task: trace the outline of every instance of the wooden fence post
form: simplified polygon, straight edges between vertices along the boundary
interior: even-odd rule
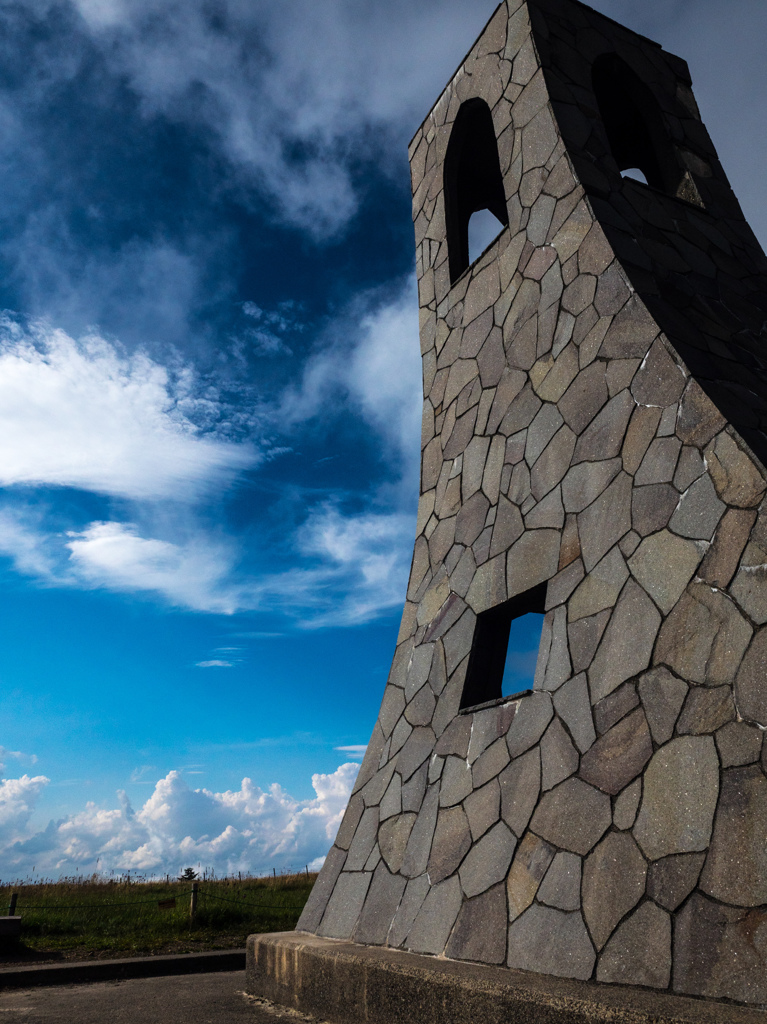
[[[192,886],[192,890],[190,904],[190,923],[194,921],[197,909],[198,887],[198,883],[195,881]]]
[[[8,910],[8,915],[13,916],[15,915],[18,893],[14,892],[11,896],[11,898]]]

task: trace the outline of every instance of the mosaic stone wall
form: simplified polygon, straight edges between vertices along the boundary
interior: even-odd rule
[[[685,62],[572,0],[508,0],[498,10],[411,143],[424,390],[422,480],[414,557],[396,653],[375,729],[342,825],[298,927],[321,935],[607,983],[625,983],[748,1002],[767,1003],[767,753],[762,730],[767,721],[767,475],[754,453],[764,454],[765,259],[740,212],[697,111]],[[462,102],[482,97],[492,111],[510,224],[484,254],[451,286],[447,257],[443,165],[451,129]],[[656,96],[680,166],[680,189],[672,196],[620,177],[591,86],[593,60],[610,51],[619,53]],[[546,615],[533,693],[467,713],[459,708],[478,613],[547,581]]]

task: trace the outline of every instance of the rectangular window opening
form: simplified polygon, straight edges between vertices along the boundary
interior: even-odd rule
[[[532,589],[478,615],[461,703],[461,710],[507,699],[532,688],[544,617],[547,584],[543,583]]]

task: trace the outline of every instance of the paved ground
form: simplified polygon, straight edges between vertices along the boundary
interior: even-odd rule
[[[273,1007],[244,995],[245,972],[222,972],[206,974],[0,991],[0,1024],[133,1024],[279,1024],[322,1024],[312,1018]]]

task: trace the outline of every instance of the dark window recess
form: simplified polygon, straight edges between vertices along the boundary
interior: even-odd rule
[[[519,691],[520,668],[513,657],[506,657],[511,653],[509,641],[512,623],[525,617],[531,626],[525,648],[528,653],[535,637],[539,643],[545,605],[547,584],[543,583],[532,589],[478,615],[472,645],[460,707],[464,709],[496,700]],[[535,614],[537,621],[530,621]]]
[[[684,189],[684,171],[677,158],[675,148],[666,127],[660,107],[650,90],[622,58],[615,53],[599,56],[593,66],[593,87],[612,153],[620,172],[639,169],[650,186],[677,197]]]
[[[469,221],[476,212],[487,210],[497,219],[499,230],[508,223],[505,194],[499,161],[496,136],[489,107],[483,100],[475,98],[466,101],[459,109],[451,134],[444,162],[444,185],[447,240],[451,283],[456,281],[470,264],[469,233]]]

